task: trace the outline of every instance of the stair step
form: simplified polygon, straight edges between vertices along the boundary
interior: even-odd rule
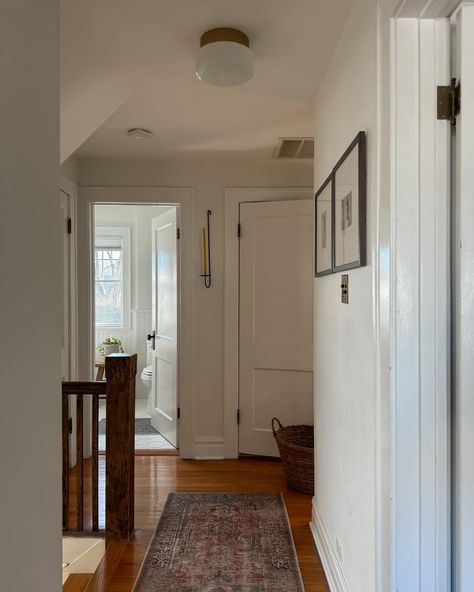
[[[63,592],[85,592],[86,589],[94,574],[92,573],[74,573],[70,574],[63,586]]]

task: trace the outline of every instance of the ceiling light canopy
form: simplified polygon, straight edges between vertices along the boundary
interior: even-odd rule
[[[254,76],[254,63],[253,54],[249,47],[249,39],[246,34],[236,29],[220,27],[205,32],[201,37],[199,50],[196,65],[196,75],[198,79],[209,84],[217,86],[228,87],[241,85],[249,81]]]

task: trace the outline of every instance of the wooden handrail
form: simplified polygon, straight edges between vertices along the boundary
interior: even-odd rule
[[[63,381],[62,386],[62,395],[79,395],[81,394],[94,395],[106,394],[106,381],[91,381],[87,382],[83,381]]]
[[[92,457],[90,466],[92,491],[91,518],[92,532],[99,532],[99,506],[98,502],[99,484],[99,461],[98,450],[99,434],[98,423],[99,395],[105,395],[106,407],[106,453],[105,514],[106,542],[129,540],[134,528],[134,459],[135,415],[135,383],[137,367],[137,355],[119,354],[111,354],[105,361],[107,381],[89,381],[63,382],[62,389],[63,457],[63,529],[71,531],[69,506],[71,473],[69,463],[70,433],[72,424],[69,415],[70,396],[75,396],[76,414],[76,449],[77,461],[74,469],[76,496],[76,529],[81,533],[84,529],[84,470],[83,445],[84,423],[84,405],[85,397],[90,396],[92,404]]]

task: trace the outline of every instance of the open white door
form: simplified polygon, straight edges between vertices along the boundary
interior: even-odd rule
[[[458,79],[461,89],[461,106],[455,130],[455,224],[453,245],[454,255],[454,382],[453,422],[454,436],[454,458],[453,493],[454,511],[453,562],[454,580],[453,591],[466,592],[473,590],[474,582],[474,468],[473,452],[474,448],[474,302],[474,143],[474,4],[465,3],[458,11],[454,18],[456,43],[454,76]]]
[[[178,285],[177,209],[174,208],[154,218],[152,222],[152,320],[154,335],[154,343],[152,353],[152,390],[153,396],[151,412],[151,422],[154,428],[162,434],[173,446],[177,447],[177,408],[178,318]]]
[[[239,453],[278,457],[278,451],[271,429],[271,418],[276,415],[284,424],[313,424],[313,418],[313,326],[312,319],[313,243],[312,239],[313,209],[311,200],[242,203],[240,207],[241,237],[240,244],[240,325],[239,392],[240,423],[239,428]]]

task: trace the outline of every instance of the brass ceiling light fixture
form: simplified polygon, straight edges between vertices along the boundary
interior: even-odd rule
[[[248,35],[234,28],[220,27],[209,30],[202,35],[200,41],[200,47],[197,58],[196,67],[196,75],[199,80],[211,85],[226,87],[239,86],[249,81],[254,76],[254,57],[251,50]]]

